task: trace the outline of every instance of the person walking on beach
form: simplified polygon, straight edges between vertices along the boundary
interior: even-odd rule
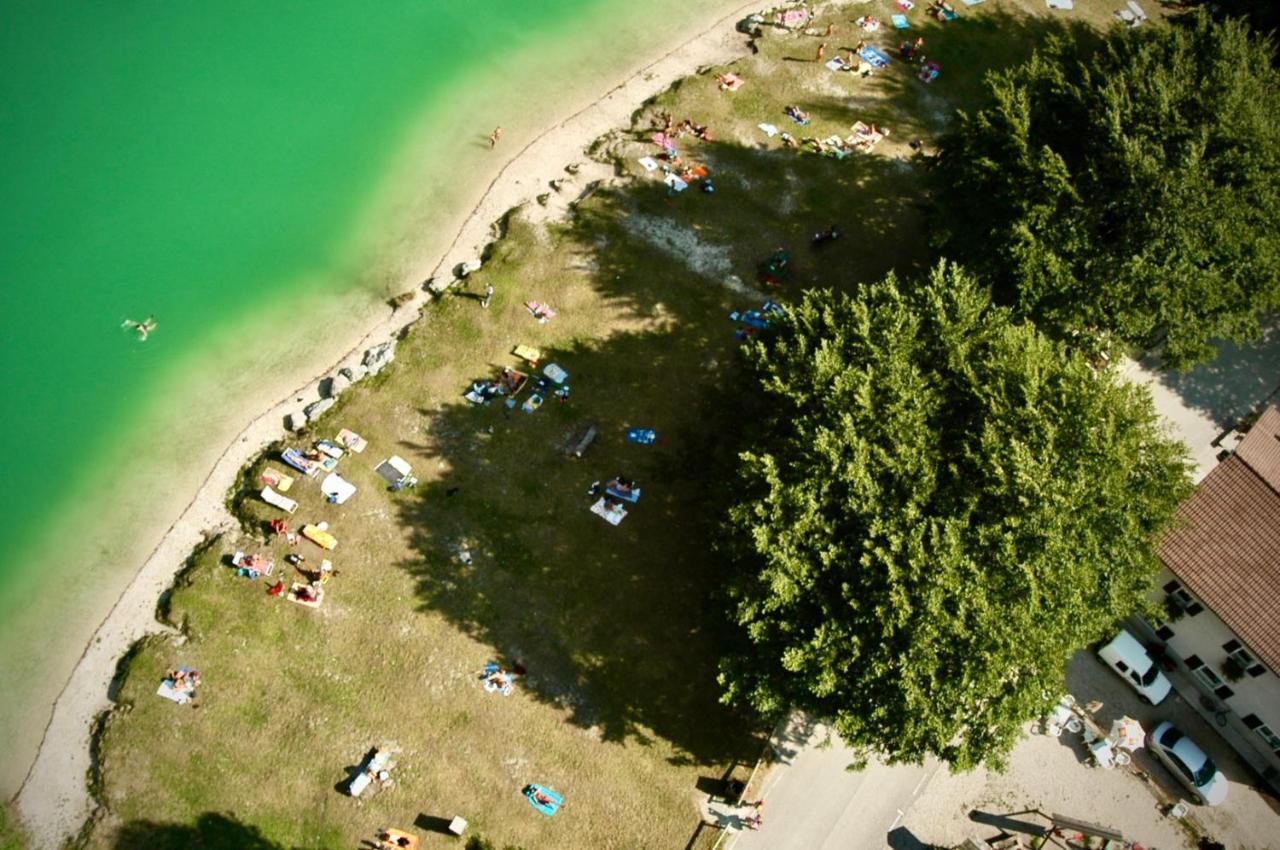
[[[485,293],[481,301],[481,307],[485,309],[488,307],[494,291],[492,284],[486,284]]]
[[[501,138],[502,132],[502,127],[499,125],[493,130],[489,137],[490,146],[492,150]]]
[[[826,42],[821,42],[817,48],[815,61],[820,62],[824,59],[825,55]]]

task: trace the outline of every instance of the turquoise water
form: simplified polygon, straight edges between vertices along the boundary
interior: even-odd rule
[[[420,0],[182,3],[60,3],[8,0],[0,32],[0,306],[7,326],[0,355],[5,445],[0,467],[7,494],[0,516],[0,747],[0,794],[16,789],[55,697],[89,635],[245,419],[245,409],[264,409],[340,350],[336,341],[377,315],[385,298],[415,282],[404,277],[450,242],[450,227],[501,163],[483,139],[500,122],[511,150],[545,126],[559,104],[609,88],[639,61],[709,22],[730,6],[721,0],[690,9],[675,0],[491,0],[483,4]],[[120,327],[123,319],[155,316],[159,328],[145,344]]]

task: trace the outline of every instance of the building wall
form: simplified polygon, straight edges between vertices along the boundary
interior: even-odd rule
[[[1199,693],[1182,695],[1213,714],[1218,725],[1238,734],[1223,734],[1226,739],[1274,783],[1280,779],[1280,676],[1257,659],[1257,655],[1210,609],[1205,606],[1165,567],[1156,578],[1152,599],[1163,609],[1171,595],[1176,606],[1185,609],[1180,617],[1166,616],[1165,621],[1149,626],[1148,636],[1163,641],[1173,659],[1196,685]],[[1231,650],[1246,670],[1233,682],[1224,668]],[[1241,749],[1242,741],[1251,751]]]

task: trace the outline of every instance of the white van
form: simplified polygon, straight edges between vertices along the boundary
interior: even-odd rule
[[[1171,691],[1171,684],[1148,655],[1141,643],[1125,630],[1121,630],[1115,638],[1098,651],[1099,657],[1128,682],[1138,693],[1144,701],[1154,705],[1160,703]]]

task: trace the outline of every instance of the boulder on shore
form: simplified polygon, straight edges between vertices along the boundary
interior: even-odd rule
[[[353,383],[345,376],[340,372],[320,380],[319,391],[322,398],[336,398]]]
[[[363,365],[358,364],[352,367],[344,367],[340,369],[338,373],[347,379],[351,384],[359,381],[367,375],[367,371]]]
[[[391,340],[374,347],[366,351],[361,363],[369,375],[376,375],[387,365],[394,360],[395,341]]]
[[[305,412],[293,412],[285,416],[285,426],[288,431],[299,431],[307,425],[308,418]]]
[[[336,398],[325,398],[307,405],[304,409],[305,415],[309,421],[314,421],[333,406],[336,402]]]

